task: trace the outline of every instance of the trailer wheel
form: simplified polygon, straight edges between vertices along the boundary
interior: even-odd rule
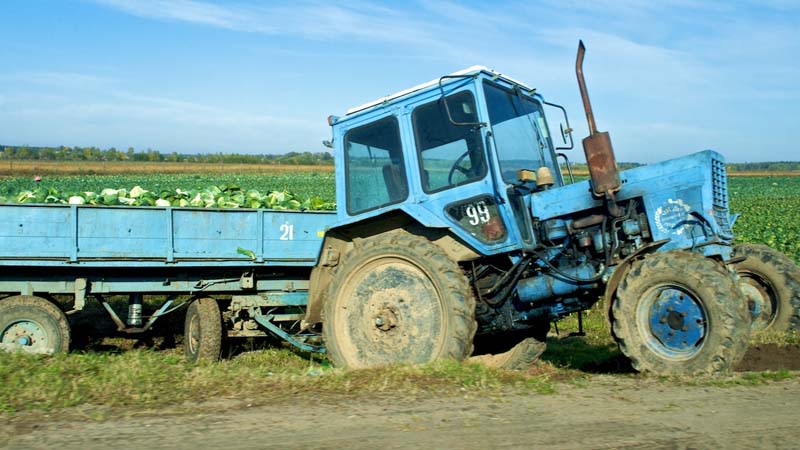
[[[337,268],[323,308],[323,332],[330,360],[338,367],[358,368],[396,364],[417,364],[444,359],[462,360],[472,352],[472,340],[476,330],[474,294],[468,281],[458,264],[450,260],[439,248],[424,238],[397,231],[366,239],[355,247]]]
[[[752,330],[765,330],[786,331],[800,328],[800,268],[787,256],[764,245],[745,244],[734,247],[736,256],[747,256],[747,259],[734,265],[740,280],[740,286],[747,300],[753,318]]]
[[[730,274],[716,262],[699,254],[677,251],[651,254],[634,263],[619,288],[612,307],[613,333],[621,351],[629,358],[635,370],[662,375],[722,372],[727,370],[741,360],[747,348],[749,333],[749,316],[743,296]]]
[[[546,349],[546,336],[549,329],[549,322],[545,322],[529,330],[514,331],[497,334],[480,336],[475,338],[475,351],[469,361],[477,362],[489,367],[511,370],[523,370],[527,369],[540,358]]]
[[[70,330],[67,318],[63,311],[49,301],[39,297],[27,295],[20,295],[6,298],[0,301],[0,342],[2,348],[8,350],[19,350],[24,352],[49,354],[68,351],[70,340]]]
[[[222,349],[222,320],[220,311],[217,301],[212,298],[200,298],[191,302],[187,310],[184,329],[184,344],[187,360],[193,362],[201,360],[208,361],[219,361]]]

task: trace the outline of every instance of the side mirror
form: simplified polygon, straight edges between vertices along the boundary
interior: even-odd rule
[[[562,114],[565,122],[560,124],[560,134],[562,138],[563,143],[569,146],[562,146],[556,147],[556,150],[569,150],[573,149],[574,145],[572,135],[573,130],[570,126],[566,110],[561,106],[556,104],[550,103],[545,101],[544,104],[551,107],[556,108],[560,110]]]

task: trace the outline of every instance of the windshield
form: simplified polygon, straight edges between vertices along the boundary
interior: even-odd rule
[[[517,170],[522,169],[535,170],[542,166],[548,166],[556,180],[560,180],[560,173],[551,152],[550,141],[541,104],[532,98],[486,81],[484,87],[486,100],[502,175],[507,183],[517,183]]]

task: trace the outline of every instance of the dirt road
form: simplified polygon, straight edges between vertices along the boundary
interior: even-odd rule
[[[401,394],[368,398],[285,398],[272,405],[264,404],[265,392],[258,406],[237,399],[147,412],[114,411],[110,418],[98,421],[95,417],[109,412],[90,408],[69,412],[69,418],[23,413],[0,425],[0,448],[26,449],[163,448],[186,449],[224,448],[229,449],[504,449],[508,448],[613,449],[664,448],[672,449],[705,448],[747,449],[760,448],[799,448],[798,412],[800,408],[800,380],[794,379],[757,386],[695,387],[665,381],[601,375],[591,377],[583,387],[561,384],[554,395],[526,395],[515,392],[479,397],[472,394],[456,397],[410,398]]]

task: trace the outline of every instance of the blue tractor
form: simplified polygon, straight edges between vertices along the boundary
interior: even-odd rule
[[[474,67],[352,109],[343,117],[330,117],[336,164],[337,212],[322,212],[154,206],[0,204],[0,349],[49,354],[71,348],[71,318],[82,313],[88,301],[100,302],[120,334],[133,335],[150,332],[160,317],[186,305],[184,343],[188,360],[217,359],[227,343],[240,339],[276,337],[304,350],[326,352],[334,365],[352,368],[474,357],[509,369],[526,367],[543,353],[550,324],[570,314],[585,311],[603,299],[614,338],[637,370],[661,374],[714,372],[728,369],[746,353],[750,328],[783,330],[800,327],[800,269],[787,257],[761,245],[734,246],[724,159],[712,150],[619,173],[608,133],[597,132],[581,70],[584,50],[580,44],[576,68],[591,135],[582,140],[591,179],[574,181],[563,149],[572,147],[572,135],[564,108],[548,102],[531,87],[484,67]],[[551,127],[544,114],[547,107],[564,116],[560,127]],[[117,313],[111,296],[128,296],[127,314]],[[151,312],[145,298],[163,300],[162,306]]]
[[[321,324],[330,359],[338,366],[357,367],[489,354],[487,361],[505,368],[523,368],[542,354],[550,324],[569,314],[585,311],[603,298],[614,337],[636,370],[661,374],[717,372],[728,369],[744,356],[751,328],[797,328],[800,308],[800,271],[788,257],[762,246],[734,246],[724,158],[712,150],[619,173],[608,133],[597,131],[582,72],[584,46],[580,42],[576,70],[591,135],[582,140],[591,179],[574,181],[564,150],[573,146],[565,108],[548,102],[532,88],[484,67],[474,67],[349,110],[344,117],[330,117],[337,170],[338,221],[326,235],[319,264],[313,270],[305,325]],[[552,108],[564,116],[559,135],[553,136],[544,109]]]

